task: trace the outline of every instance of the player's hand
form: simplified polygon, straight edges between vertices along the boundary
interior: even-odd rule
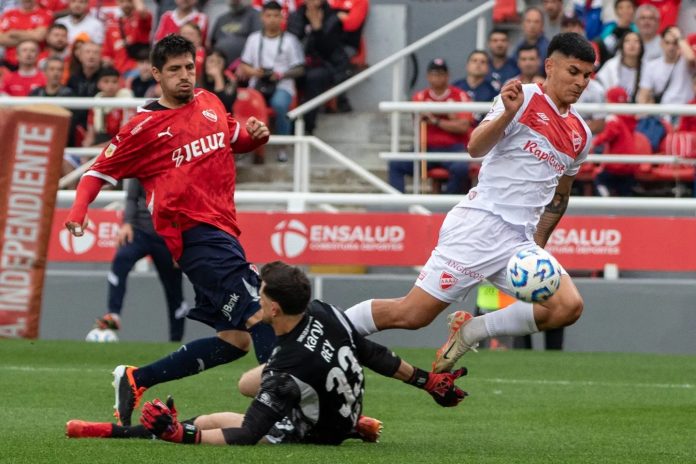
[[[127,223],[123,224],[118,233],[117,240],[118,246],[122,246],[133,242],[134,234],[133,229],[131,225]]]
[[[522,88],[522,84],[520,80],[513,80],[504,85],[501,90],[500,95],[506,112],[517,113],[524,101],[524,94]]]
[[[455,381],[460,377],[467,374],[467,368],[461,368],[452,372],[434,373],[430,371],[427,383],[425,384],[424,388],[433,398],[438,405],[445,407],[455,407],[469,394],[455,385]]]
[[[247,132],[253,140],[257,140],[262,139],[269,137],[270,133],[269,129],[265,124],[258,120],[254,117],[250,117],[246,123],[246,128]]]
[[[190,424],[182,425],[177,419],[176,409],[173,411],[159,399],[156,399],[151,402],[146,402],[143,406],[140,421],[143,426],[159,438],[163,440],[178,443],[200,443],[200,431],[194,426]],[[171,403],[173,407],[173,399]]]
[[[88,225],[88,218],[85,216],[84,220],[81,225],[78,221],[69,219],[65,223],[66,227],[73,236],[78,237],[83,236],[84,232]]]

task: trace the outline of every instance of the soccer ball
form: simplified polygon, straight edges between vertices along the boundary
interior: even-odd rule
[[[520,251],[511,257],[507,266],[506,277],[508,285],[517,299],[527,302],[535,303],[544,301],[551,297],[559,288],[561,277],[561,266],[552,255],[541,248],[532,249]]]
[[[85,338],[85,340],[89,342],[103,343],[118,342],[118,337],[115,331],[110,329],[104,329],[94,328],[89,332]]]

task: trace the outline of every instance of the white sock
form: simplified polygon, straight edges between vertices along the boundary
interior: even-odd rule
[[[482,316],[489,337],[502,336],[517,336],[526,335],[538,332],[538,328],[534,319],[533,304],[520,301],[518,301],[502,309],[486,314]]]
[[[378,330],[375,324],[372,314],[372,300],[366,300],[355,305],[345,311],[346,315],[360,335],[369,335],[377,332]]]

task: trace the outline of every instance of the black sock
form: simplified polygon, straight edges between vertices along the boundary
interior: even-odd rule
[[[176,351],[165,357],[146,366],[136,369],[133,375],[137,386],[148,388],[154,385],[193,375],[208,369],[231,362],[245,355],[246,352],[226,342],[218,337],[212,337],[204,339],[199,339],[182,346]]]
[[[268,359],[272,351],[276,344],[276,337],[272,327],[268,324],[264,323],[258,323],[249,329],[252,339],[257,360],[261,364],[265,363]]]
[[[113,423],[111,438],[138,438],[151,439],[155,436],[142,425],[128,426],[120,426]]]

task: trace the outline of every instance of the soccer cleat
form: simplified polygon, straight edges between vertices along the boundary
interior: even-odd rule
[[[95,323],[95,327],[99,329],[106,330],[104,329],[119,330],[120,328],[120,316],[115,313],[108,313],[100,318],[96,319]]]
[[[91,422],[79,420],[71,420],[66,423],[66,436],[69,438],[109,438],[112,434],[112,423],[95,422]]]
[[[356,432],[362,441],[371,443],[378,442],[383,428],[382,422],[380,420],[366,416],[361,415],[356,425]]]
[[[145,387],[137,387],[132,373],[138,368],[132,366],[118,365],[113,372],[114,379],[113,384],[115,391],[115,396],[114,415],[117,419],[118,425],[127,426],[131,426],[131,417],[134,409],[138,407],[142,397],[142,394],[146,391]]]
[[[435,360],[432,365],[432,371],[438,373],[451,371],[458,359],[469,351],[476,351],[477,344],[469,345],[464,342],[461,335],[463,327],[471,321],[473,317],[470,313],[463,311],[456,311],[448,316],[449,335],[447,340],[443,346],[437,351]]]

